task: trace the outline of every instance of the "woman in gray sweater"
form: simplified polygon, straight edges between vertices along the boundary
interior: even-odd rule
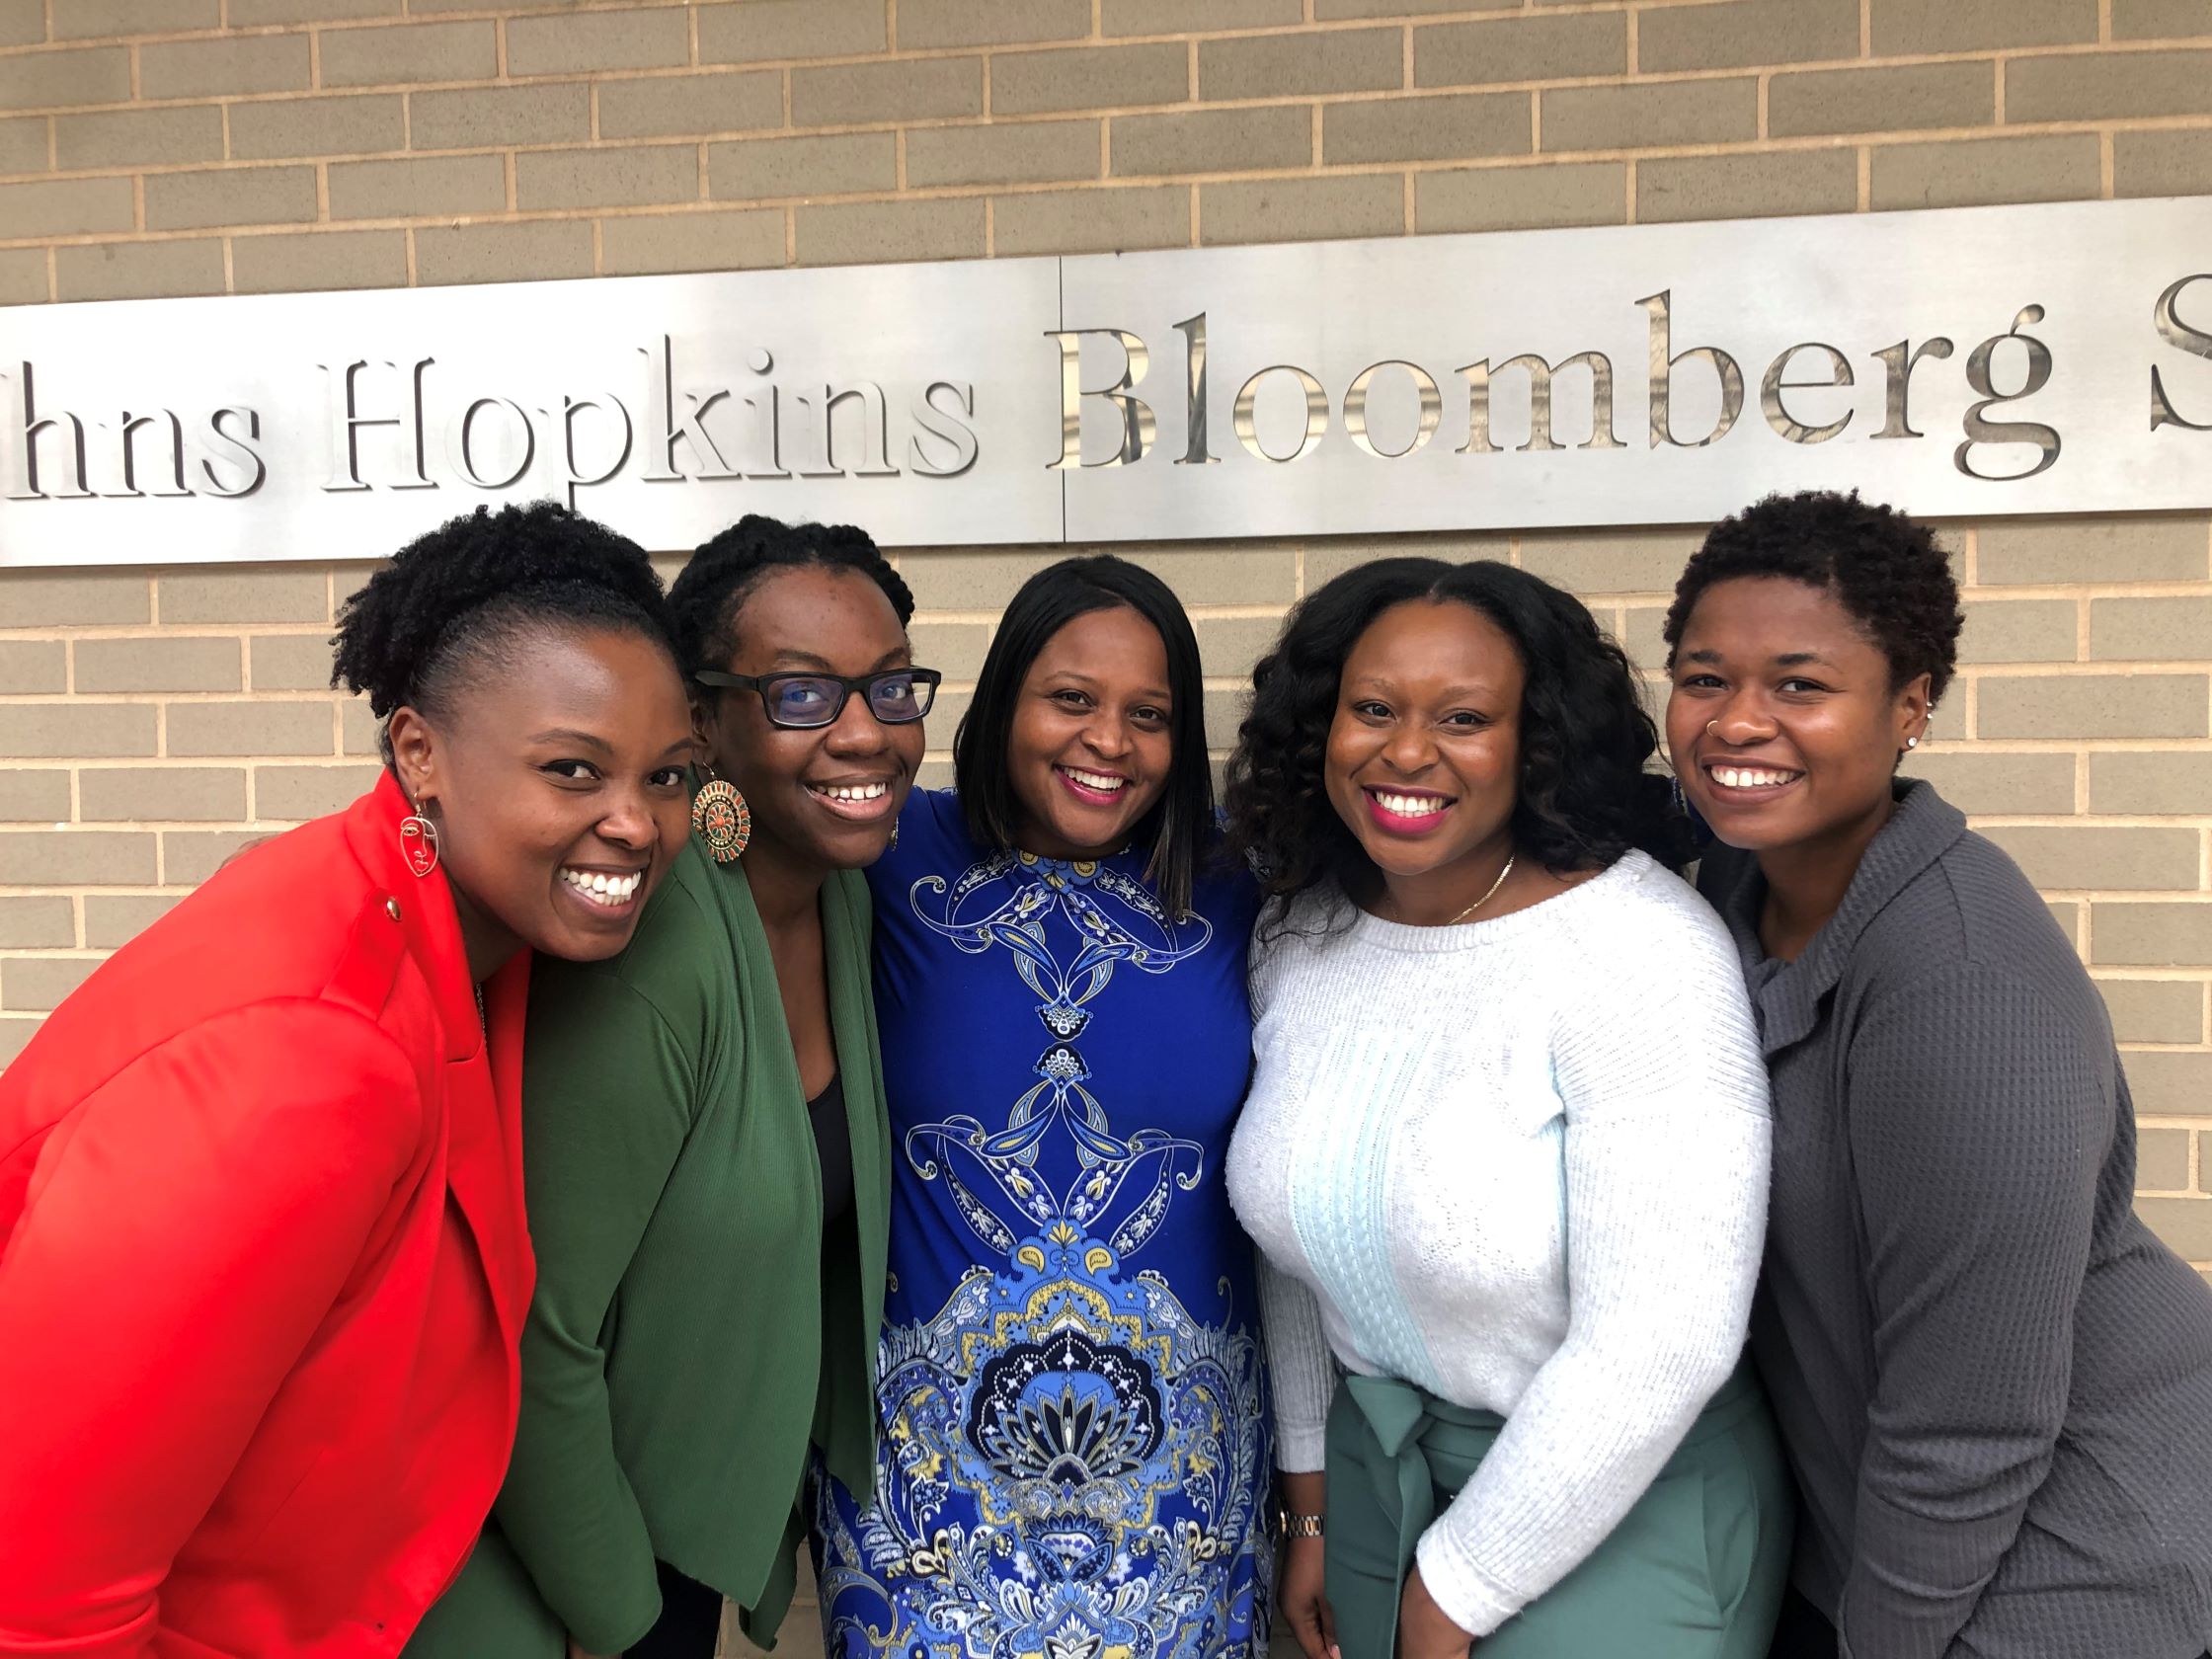
[[[1686,797],[1717,836],[1699,883],[1732,929],[1749,981],[1773,1085],[1774,1174],[1767,1259],[1751,1334],[1803,1496],[1795,1586],[1777,1659],[2195,1659],[2212,1645],[2212,1292],[2134,1217],[2135,1138],[2128,1088],[2098,992],[2029,882],[1927,784],[1894,778],[1952,674],[1960,616],[1955,581],[1927,530],[1888,509],[1828,493],[1770,499],[1717,526],[1683,574],[1668,618],[1671,754]]]

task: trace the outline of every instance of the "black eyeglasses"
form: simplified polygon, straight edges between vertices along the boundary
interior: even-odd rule
[[[768,722],[785,729],[819,729],[835,723],[852,693],[861,693],[875,719],[884,724],[908,724],[925,717],[943,675],[937,671],[919,668],[902,668],[859,676],[791,672],[755,676],[701,670],[694,672],[694,680],[709,687],[755,690],[760,695]]]

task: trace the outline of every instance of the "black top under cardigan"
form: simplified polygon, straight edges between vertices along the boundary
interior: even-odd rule
[[[2212,1293],[2134,1215],[2135,1135],[2131,1104],[2103,1004],[2079,959],[2022,872],[1924,782],[1906,782],[1836,913],[1791,964],[1770,960],[1757,937],[1765,884],[1754,856],[1715,847],[1698,882],[1738,940],[1772,1075],[1775,1142],[1770,1236],[1752,1337],[1805,1500],[1795,1582],[1838,1624],[1846,1655],[1869,1659],[2195,1659],[2212,1641]]]

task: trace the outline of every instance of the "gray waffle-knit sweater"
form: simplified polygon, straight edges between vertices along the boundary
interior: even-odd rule
[[[1837,913],[1792,964],[1768,960],[1756,936],[1765,884],[1751,856],[1715,847],[1699,878],[1739,943],[1773,1081],[1774,1177],[1766,1263],[1752,1339],[1804,1497],[1797,1586],[1838,1623],[1846,1654],[1863,1659],[2196,1659],[2212,1641],[2212,1292],[2134,1216],[2134,1117],[2106,1015],[2083,967],[2025,877],[1925,783],[1907,782]]]

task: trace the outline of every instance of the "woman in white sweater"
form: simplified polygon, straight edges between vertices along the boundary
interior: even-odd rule
[[[1257,1073],[1226,1166],[1230,1198],[1264,1255],[1262,1289],[1291,1540],[1283,1574],[1284,1612],[1310,1659],[1756,1659],[1767,1650],[1788,1562],[1793,1498],[1764,1399],[1741,1355],[1764,1230],[1770,1141],[1766,1076],[1731,945],[1713,912],[1669,868],[1675,825],[1644,766],[1657,745],[1626,661],[1571,596],[1504,564],[1391,558],[1349,571],[1303,602],[1262,664],[1229,776],[1232,833],[1276,896],[1254,955]]]

